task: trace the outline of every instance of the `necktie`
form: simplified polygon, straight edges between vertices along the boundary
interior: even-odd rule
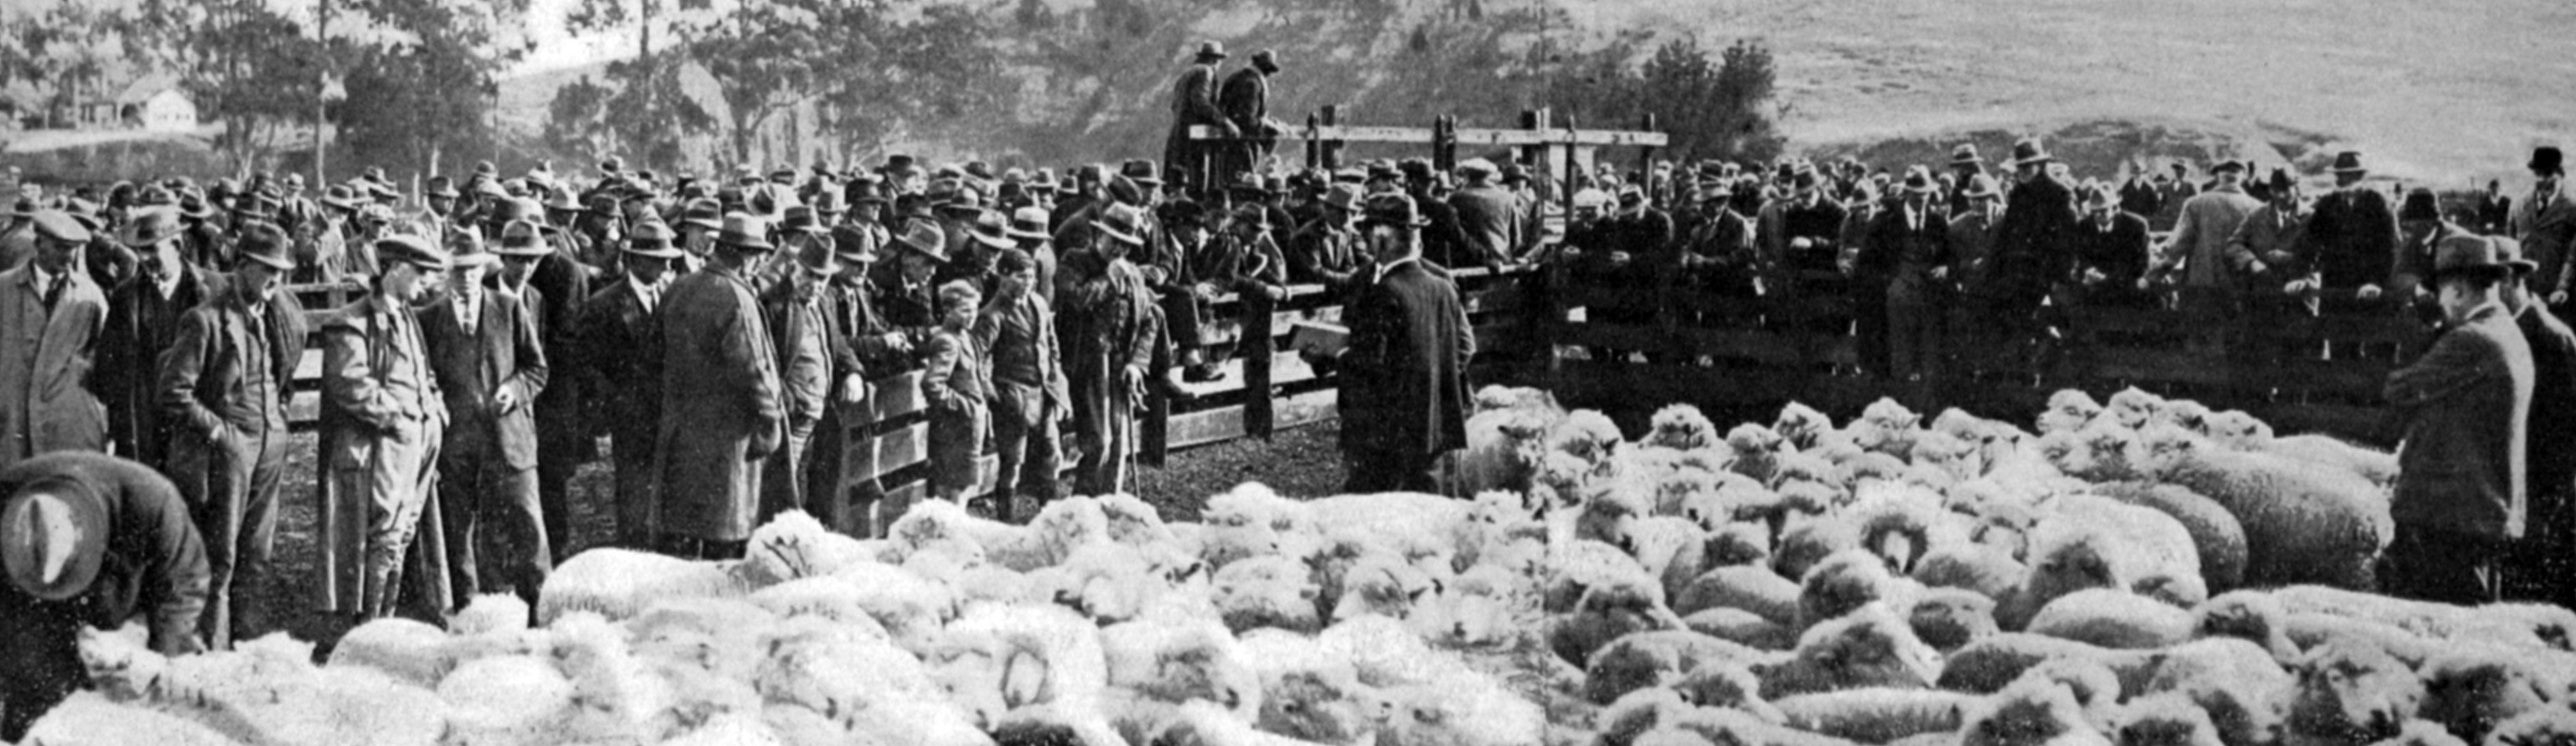
[[[475,299],[460,296],[458,303],[458,316],[462,330],[471,333],[477,330],[478,304]]]
[[[44,306],[49,315],[57,307],[58,303],[66,288],[69,275],[67,272],[55,274],[42,298]]]

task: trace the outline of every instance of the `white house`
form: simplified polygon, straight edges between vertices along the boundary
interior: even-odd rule
[[[194,132],[198,125],[198,110],[172,76],[152,75],[138,80],[118,95],[115,100],[117,119],[129,126],[152,132]]]

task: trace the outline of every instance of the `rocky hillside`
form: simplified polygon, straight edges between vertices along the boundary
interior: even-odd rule
[[[1159,152],[1166,119],[1164,87],[1199,38],[1221,39],[1240,56],[1260,47],[1278,48],[1289,70],[1277,80],[1273,108],[1292,121],[1322,103],[1341,103],[1360,124],[1423,124],[1435,113],[1457,113],[1470,125],[1501,126],[1536,98],[1530,72],[1603,54],[1641,56],[1661,39],[1690,34],[1715,47],[1741,37],[1761,39],[1778,55],[1785,132],[1796,149],[1823,154],[1858,152],[1899,160],[1936,160],[1949,143],[1970,137],[1993,153],[2021,134],[2045,134],[2085,173],[2110,173],[2136,157],[2246,156],[2314,171],[2339,148],[2362,148],[2382,174],[2455,188],[2492,175],[2512,176],[2533,144],[2551,141],[2572,124],[2559,96],[2576,77],[2576,57],[2551,52],[2565,29],[2576,28],[2576,5],[2548,0],[2182,0],[2146,5],[2085,0],[1001,0],[987,9],[1008,64],[1013,107],[914,126],[913,150],[1053,163]],[[516,81],[504,95],[523,123],[537,121],[549,89],[570,78],[561,73]]]

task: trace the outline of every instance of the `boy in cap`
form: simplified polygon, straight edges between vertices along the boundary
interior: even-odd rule
[[[988,357],[991,386],[990,413],[999,469],[994,518],[1013,521],[1016,496],[1028,496],[1039,509],[1058,497],[1059,423],[1065,417],[1070,396],[1055,328],[1055,314],[1041,290],[1041,279],[1036,260],[1020,249],[1006,249],[997,254],[996,294],[977,315],[971,336]]]
[[[64,450],[104,451],[108,441],[104,410],[87,383],[107,308],[104,295],[73,258],[92,238],[92,232],[64,212],[49,210],[34,214],[35,252],[25,263],[0,275],[0,338],[12,341],[0,347],[0,467],[45,452]]]
[[[536,474],[538,447],[533,406],[552,376],[529,304],[520,297],[531,264],[545,252],[532,222],[515,221],[506,228],[497,253],[469,234],[456,234],[448,295],[419,313],[424,345],[451,418],[440,453],[440,496],[458,604],[484,592],[512,592],[532,603],[553,562],[546,515]],[[498,267],[503,272],[499,289],[486,289],[485,275]]]
[[[986,376],[985,351],[976,345],[971,332],[983,301],[972,281],[954,280],[937,288],[939,323],[925,343],[924,370],[919,386],[930,413],[927,444],[930,465],[929,486],[933,498],[965,504],[967,494],[978,482],[976,462],[984,449],[984,434],[989,424],[990,381]],[[1009,515],[1007,508],[995,512],[996,517]]]
[[[323,327],[323,399],[318,438],[323,460],[321,511],[316,518],[320,549],[317,560],[318,610],[345,614],[359,621],[390,616],[405,599],[404,580],[409,576],[413,606],[443,613],[456,601],[447,577],[443,526],[429,513],[448,414],[414,308],[446,278],[450,255],[424,239],[403,235],[378,240],[375,250],[384,267],[367,296],[331,315]],[[419,566],[406,570],[405,557],[416,538],[422,541]],[[427,535],[419,532],[425,522],[432,526]]]
[[[30,726],[74,692],[91,684],[77,641],[84,626],[113,630],[137,616],[146,618],[152,651],[174,657],[202,651],[196,629],[207,591],[208,570],[203,547],[189,519],[189,509],[172,484],[149,467],[100,453],[66,452],[37,456],[0,471],[0,563],[8,579],[0,592],[0,663],[9,673],[0,677],[0,741],[23,741]]]

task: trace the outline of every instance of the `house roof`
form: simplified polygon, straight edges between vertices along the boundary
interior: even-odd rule
[[[178,88],[180,80],[176,75],[161,73],[141,77],[132,82],[115,97],[114,102],[119,105],[139,104],[164,91]]]

